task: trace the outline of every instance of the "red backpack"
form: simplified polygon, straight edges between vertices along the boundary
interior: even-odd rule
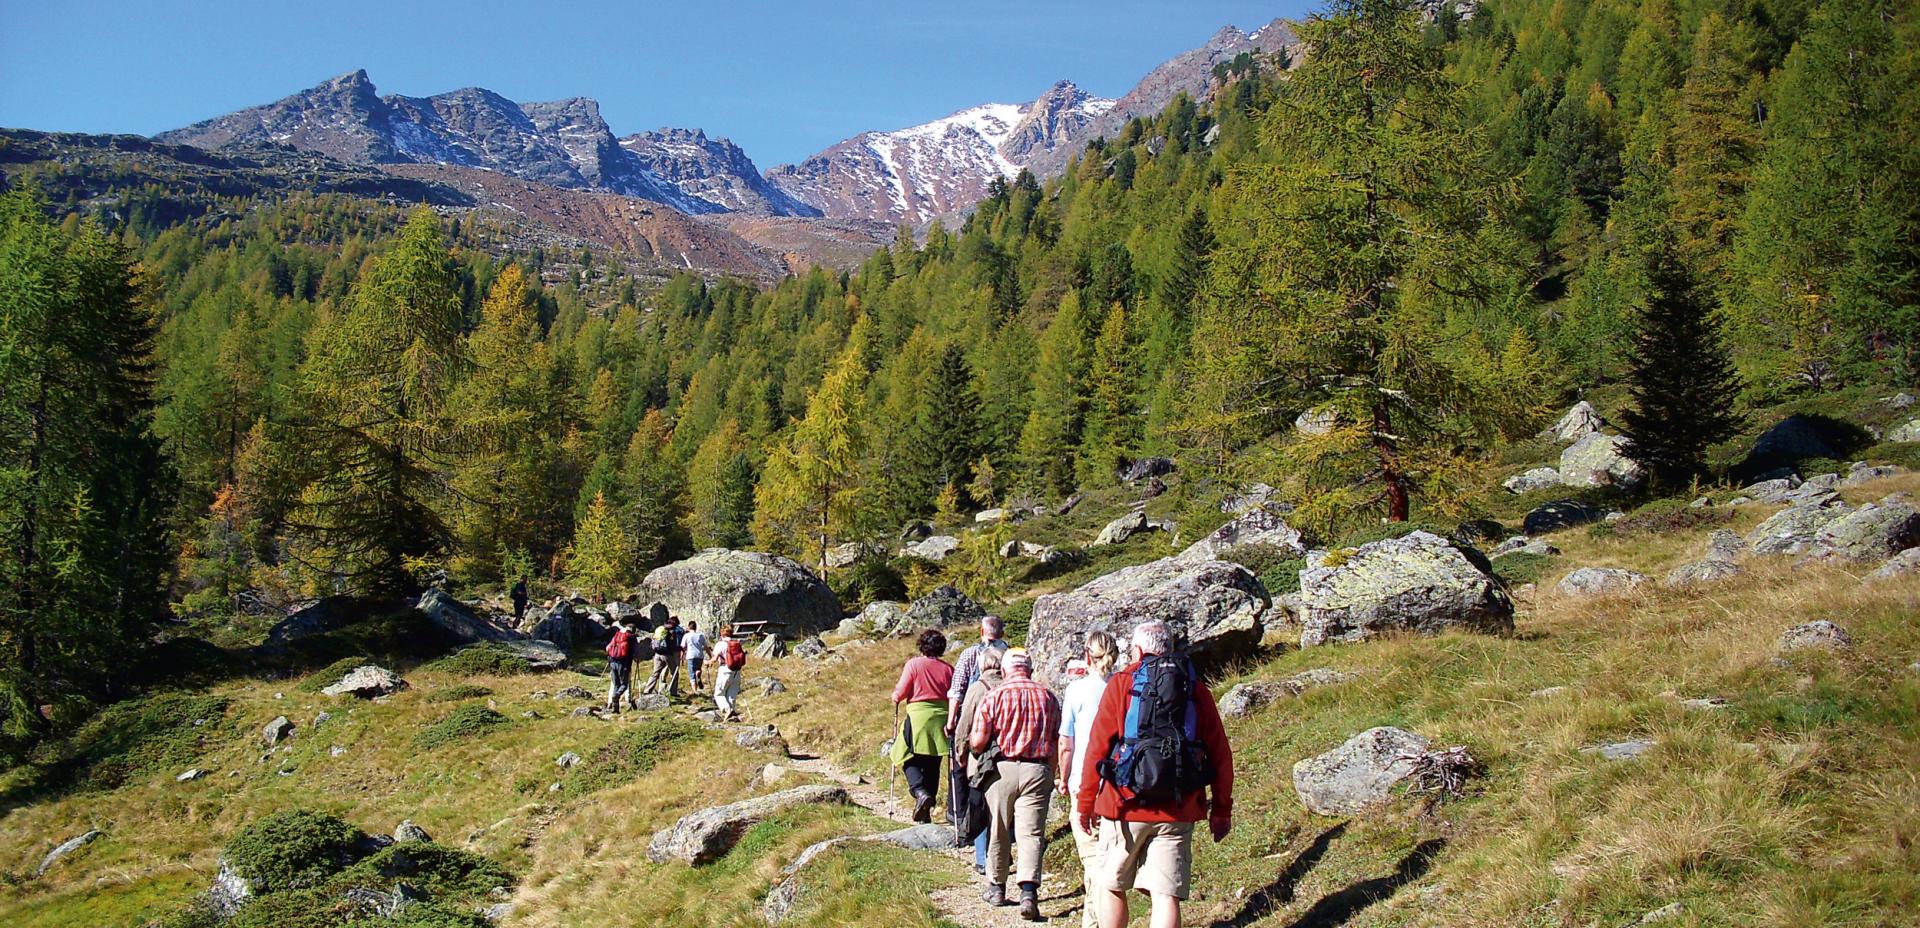
[[[632,636],[627,630],[621,629],[614,634],[606,649],[606,653],[610,659],[623,661],[629,659],[632,652]]]
[[[742,643],[737,639],[729,638],[725,640],[722,650],[721,661],[727,669],[737,671],[743,668],[746,662],[746,653]]]

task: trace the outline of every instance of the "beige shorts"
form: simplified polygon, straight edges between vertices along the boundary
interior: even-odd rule
[[[1195,825],[1191,822],[1171,823],[1128,822],[1103,820],[1099,823],[1098,844],[1099,862],[1090,871],[1088,882],[1092,887],[1111,891],[1139,890],[1185,900],[1190,889],[1192,837]]]

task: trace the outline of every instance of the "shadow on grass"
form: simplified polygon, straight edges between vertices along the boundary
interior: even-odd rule
[[[1333,842],[1345,833],[1348,825],[1343,822],[1319,834],[1308,847],[1293,858],[1273,882],[1249,895],[1239,911],[1230,918],[1214,922],[1211,928],[1244,928],[1266,917],[1275,911],[1293,902],[1299,884],[1324,856]]]
[[[1387,875],[1359,881],[1320,899],[1288,928],[1336,928],[1346,924],[1361,911],[1390,897],[1403,886],[1417,880],[1431,868],[1433,859],[1445,846],[1444,839],[1432,839],[1420,844]]]

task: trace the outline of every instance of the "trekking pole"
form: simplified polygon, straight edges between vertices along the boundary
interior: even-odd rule
[[[887,752],[886,761],[889,771],[888,804],[888,818],[893,818],[897,816],[895,801],[895,783],[897,767],[893,760],[894,748],[894,741],[900,737],[899,714],[900,708],[896,701],[893,705],[893,715],[890,739],[887,743]]]

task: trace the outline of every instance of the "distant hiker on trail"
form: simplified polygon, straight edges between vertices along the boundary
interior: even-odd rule
[[[1004,682],[985,697],[972,724],[968,747],[977,754],[994,748],[997,777],[988,790],[987,801],[991,813],[986,900],[991,905],[1007,905],[1006,882],[1011,868],[1018,884],[1021,917],[1031,922],[1044,920],[1038,905],[1047,812],[1054,784],[1054,764],[1061,723],[1061,705],[1051,690],[1030,678],[1032,662],[1025,649],[1010,649],[1002,658]]]
[[[972,751],[968,744],[979,707],[989,693],[1000,686],[1004,679],[1001,670],[1003,651],[989,648],[981,654],[979,675],[969,688],[960,713],[953,740],[955,753],[950,778],[949,801],[950,819],[959,831],[958,838],[961,844],[972,842],[975,853],[975,871],[985,875],[990,815],[986,799],[986,790],[993,776],[991,759]]]
[[[947,696],[949,717],[947,733],[951,737],[965,696],[973,680],[978,676],[980,654],[985,650],[991,649],[1005,652],[1009,646],[1003,639],[1003,622],[998,616],[989,615],[982,618],[980,625],[980,642],[964,650],[956,665],[955,675]]]
[[[670,615],[653,633],[653,672],[643,692],[649,694],[665,691],[670,697],[679,697],[679,662],[684,632],[680,627],[678,618]]]
[[[1211,691],[1199,680],[1188,657],[1173,652],[1170,629],[1164,622],[1148,622],[1135,629],[1132,640],[1134,663],[1107,679],[1092,731],[1080,750],[1081,783],[1074,802],[1080,828],[1097,834],[1098,865],[1087,873],[1089,906],[1097,902],[1100,928],[1126,928],[1129,889],[1151,896],[1153,928],[1179,928],[1181,903],[1190,893],[1193,824],[1205,819],[1215,842],[1225,839],[1231,828],[1233,773],[1231,749]]]
[[[1091,740],[1095,720],[1108,678],[1118,660],[1118,644],[1108,632],[1097,630],[1086,635],[1084,662],[1076,660],[1069,663],[1069,677],[1073,677],[1071,664],[1083,664],[1084,674],[1067,685],[1064,693],[1055,786],[1066,797],[1076,796],[1083,781],[1083,768],[1078,751]],[[1082,928],[1098,928],[1097,894],[1092,891],[1092,875],[1099,862],[1097,834],[1082,827],[1079,815],[1069,815],[1070,826],[1088,889],[1086,904],[1082,907]]]
[[[702,668],[707,658],[710,638],[704,633],[699,631],[697,623],[690,621],[687,625],[687,631],[682,642],[692,693],[699,693],[704,689],[701,674]]]
[[[941,760],[950,753],[948,693],[955,670],[941,658],[947,647],[946,637],[936,629],[927,629],[920,634],[917,643],[919,654],[906,662],[892,695],[896,707],[904,705],[905,713],[895,731],[890,757],[892,764],[903,769],[911,795],[916,799],[913,821],[928,823],[938,794]]]
[[[620,713],[620,700],[625,695],[629,704],[633,705],[633,696],[630,686],[633,653],[637,645],[636,635],[631,626],[624,622],[617,622],[613,636],[606,647],[610,677],[610,685],[606,709],[616,714]]]
[[[734,637],[733,625],[722,625],[720,632],[721,636],[715,649],[720,668],[716,671],[714,697],[716,708],[724,720],[733,721],[738,719],[737,701],[741,687],[741,679],[747,658],[747,652],[743,642]]]
[[[516,580],[511,588],[510,597],[512,603],[513,613],[516,624],[523,620],[529,603],[529,594],[527,584],[524,578]]]

